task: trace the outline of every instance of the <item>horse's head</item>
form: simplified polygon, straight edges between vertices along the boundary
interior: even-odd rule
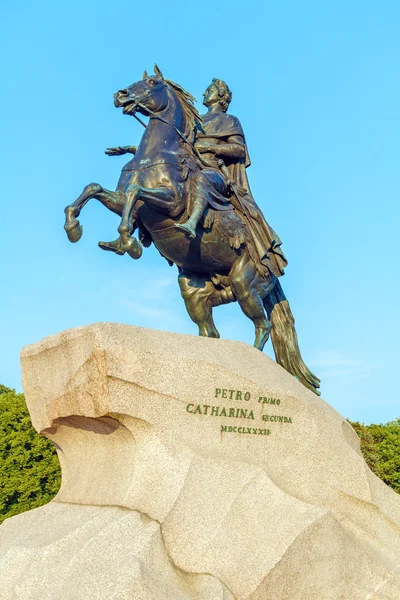
[[[156,64],[154,68],[155,74],[148,77],[146,70],[143,75],[143,79],[114,94],[114,103],[116,107],[122,107],[124,114],[134,115],[137,111],[147,116],[149,114],[146,110],[146,108],[154,112],[159,112],[165,109],[168,103],[169,86]]]
[[[154,69],[154,75],[149,76],[144,72],[143,79],[114,94],[114,103],[116,107],[122,107],[124,114],[134,115],[137,111],[147,116],[153,113],[159,113],[168,107],[173,112],[172,121],[167,122],[174,127],[178,127],[189,141],[193,143],[196,128],[203,132],[201,118],[194,104],[195,98],[180,85],[168,79],[164,78],[159,68],[155,64]]]

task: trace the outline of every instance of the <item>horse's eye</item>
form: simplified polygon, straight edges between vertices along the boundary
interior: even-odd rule
[[[149,79],[148,82],[149,85],[154,86],[156,82],[155,81],[154,79]]]

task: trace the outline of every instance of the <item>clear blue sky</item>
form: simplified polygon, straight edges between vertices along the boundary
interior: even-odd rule
[[[63,208],[77,197],[84,185],[94,180],[113,190],[125,157],[107,158],[102,151],[109,146],[137,143],[143,132],[139,124],[113,107],[112,93],[136,80],[157,61],[166,76],[180,83],[199,99],[213,76],[226,80],[234,93],[230,111],[241,119],[252,159],[249,176],[255,198],[282,239],[290,263],[282,283],[293,308],[304,359],[322,379],[322,396],[345,416],[366,422],[382,422],[400,416],[399,349],[399,261],[400,7],[398,0],[310,1],[223,1],[199,4],[185,1],[111,2],[107,1],[31,2],[17,0],[2,4],[1,13],[1,197],[1,338],[0,383],[20,389],[19,352],[22,346],[64,329],[98,321],[115,321],[196,335],[196,328],[185,313],[176,282],[176,274],[152,247],[137,261],[104,253],[96,246],[99,239],[113,239],[119,219],[93,200],[82,213],[84,236],[78,245],[69,244],[63,230]],[[216,309],[216,322],[222,336],[253,343],[253,328],[236,305]]]

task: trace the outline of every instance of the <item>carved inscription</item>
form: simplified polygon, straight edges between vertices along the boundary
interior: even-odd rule
[[[239,419],[243,419],[249,421],[258,421],[262,422],[262,427],[257,426],[257,423],[248,423],[250,426],[221,423],[221,433],[233,433],[241,435],[248,435],[267,436],[272,434],[275,429],[265,429],[265,421],[268,425],[277,423],[284,424],[293,424],[292,416],[281,414],[285,411],[281,408],[282,399],[259,395],[259,396],[252,398],[252,394],[248,391],[228,389],[224,388],[215,388],[212,396],[215,401],[208,404],[187,403],[186,410],[189,414],[210,417]],[[221,404],[217,404],[217,401],[226,401]],[[273,409],[279,407],[279,411]]]

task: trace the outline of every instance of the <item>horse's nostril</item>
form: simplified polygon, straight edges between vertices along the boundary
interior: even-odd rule
[[[127,90],[125,89],[121,90],[120,90],[116,93],[119,95],[123,95],[127,96],[128,94]]]

